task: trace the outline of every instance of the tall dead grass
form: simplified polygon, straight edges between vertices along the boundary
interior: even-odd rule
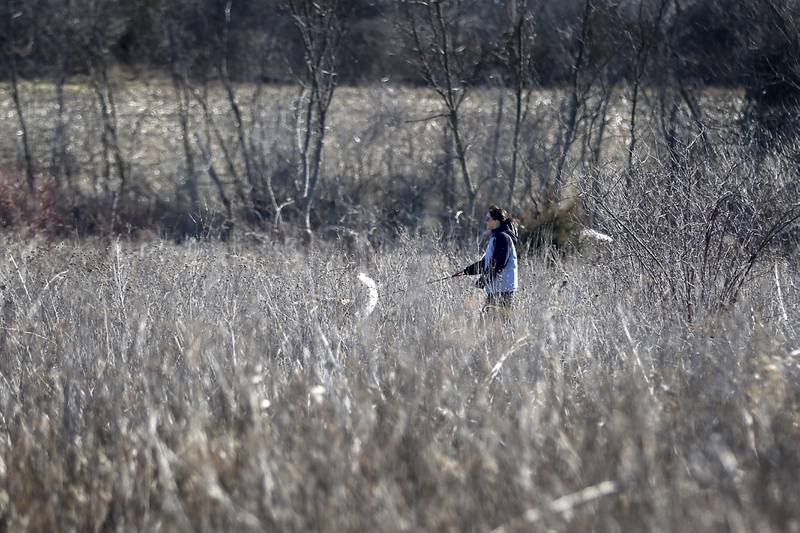
[[[166,530],[409,531],[526,530],[595,531],[799,531],[797,499],[800,464],[800,340],[797,335],[797,270],[781,270],[781,303],[789,319],[775,312],[775,287],[768,280],[748,286],[736,307],[706,324],[688,329],[679,310],[654,304],[645,286],[618,269],[571,260],[558,269],[533,257],[522,268],[522,288],[510,323],[483,316],[465,304],[475,290],[465,283],[422,285],[434,273],[448,274],[469,258],[435,243],[408,242],[377,257],[368,275],[378,283],[379,300],[372,314],[359,313],[368,297],[357,277],[362,267],[331,246],[304,252],[239,244],[86,243],[5,242],[0,265],[0,523],[6,531]]]

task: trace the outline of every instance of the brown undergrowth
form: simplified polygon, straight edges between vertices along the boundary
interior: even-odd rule
[[[489,530],[626,531],[797,531],[800,525],[797,506],[800,424],[800,355],[796,313],[785,320],[776,310],[770,284],[749,285],[736,307],[716,319],[712,332],[688,328],[680,311],[656,303],[637,278],[572,258],[557,270],[532,257],[522,265],[522,286],[510,322],[479,314],[472,304],[474,288],[463,282],[426,286],[420,281],[453,270],[471,258],[435,243],[408,243],[376,257],[368,274],[378,283],[379,303],[366,319],[357,314],[364,300],[357,266],[333,246],[324,244],[299,252],[268,243],[258,248],[238,243],[125,243],[6,241],[0,265],[0,527],[10,531],[95,530],[236,531],[485,531]],[[784,306],[798,309],[797,275],[782,271]]]

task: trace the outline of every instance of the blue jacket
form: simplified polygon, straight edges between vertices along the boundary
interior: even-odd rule
[[[477,262],[464,269],[464,273],[468,275],[480,274],[479,285],[483,287],[487,294],[516,292],[518,285],[518,264],[515,243],[517,239],[516,230],[511,223],[505,223],[493,231],[486,248],[484,256]]]

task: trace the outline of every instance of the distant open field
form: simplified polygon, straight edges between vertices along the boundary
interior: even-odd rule
[[[179,246],[164,243],[4,241],[0,265],[0,525],[4,530],[325,531],[799,531],[800,409],[800,276],[783,264],[746,286],[735,307],[688,326],[681,310],[659,303],[625,258],[612,255],[595,264],[579,256],[555,265],[535,256],[524,261],[515,312],[508,322],[480,315],[480,295],[466,279],[426,286],[422,281],[454,271],[476,256],[430,239],[411,239],[374,257],[350,255],[330,244],[297,251],[274,245],[196,243]],[[367,315],[367,288],[355,278],[364,271],[378,283],[378,305]]]
[[[442,111],[433,91],[423,88],[385,85],[337,88],[330,111],[326,166],[327,174],[354,169],[348,165],[385,161],[388,152],[395,153],[395,163],[422,168],[440,155],[443,120],[431,118]],[[134,168],[142,171],[157,168],[163,176],[181,172],[182,148],[174,88],[169,80],[156,78],[148,82],[117,80],[113,85],[123,152],[129,155]],[[247,130],[254,133],[256,141],[265,149],[289,153],[296,149],[299,121],[297,115],[300,86],[286,86],[241,84],[235,86]],[[66,117],[69,137],[74,140],[73,152],[83,165],[99,155],[99,146],[86,145],[87,138],[99,138],[101,124],[96,96],[87,81],[77,80],[65,86]],[[21,87],[23,103],[32,131],[32,143],[37,149],[37,159],[48,160],[58,106],[54,86],[46,82],[24,82]],[[484,157],[497,117],[500,90],[473,90],[464,104],[466,142],[471,145],[476,161]],[[19,150],[17,118],[7,84],[0,84],[1,149],[4,160],[15,159]],[[207,86],[209,110],[228,139],[233,140],[234,135],[231,110],[222,83],[214,82]],[[529,101],[529,119],[553,119],[561,98],[558,90],[538,90]],[[205,133],[203,109],[195,100],[191,109],[193,131]],[[502,90],[504,99],[501,120],[503,138],[509,136],[510,95]],[[540,124],[543,136],[552,124]],[[619,127],[623,118],[617,116],[612,123]]]
[[[392,211],[392,197],[403,203],[422,203],[421,212],[431,215],[441,208],[440,188],[451,188],[456,196],[463,192],[451,141],[447,141],[441,113],[441,104],[430,89],[386,85],[338,88],[330,108],[319,196],[321,206],[336,204],[341,214],[361,209],[367,199]],[[186,182],[186,160],[174,87],[168,79],[130,80],[120,77],[112,82],[110,92],[116,107],[115,122],[119,149],[127,175],[127,188],[145,199],[172,201]],[[245,141],[257,167],[254,172],[260,181],[271,179],[279,202],[293,196],[292,185],[300,173],[298,153],[303,129],[303,117],[298,86],[234,85],[242,116]],[[188,108],[188,131],[202,205],[220,209],[219,193],[209,174],[209,166],[219,175],[228,197],[234,198],[233,179],[245,173],[234,116],[222,84],[194,85]],[[483,202],[505,197],[512,156],[513,97],[506,89],[477,89],[470,92],[461,110],[468,165]],[[96,93],[86,81],[76,80],[65,86],[63,119],[71,186],[79,193],[101,195],[107,181],[113,190],[119,179],[116,163],[108,166],[101,142],[104,128]],[[533,90],[526,99],[521,133],[517,193],[520,203],[529,204],[542,180],[552,179],[568,97],[563,90]],[[564,173],[568,180],[583,173],[587,147],[602,128],[602,140],[594,170],[613,172],[626,164],[630,106],[626,90],[616,90],[603,117],[594,116],[594,102],[578,117],[578,134]],[[59,109],[53,84],[46,82],[23,82],[21,96],[37,172],[47,174],[53,165]],[[0,90],[0,170],[19,176],[22,152],[18,118],[6,84]],[[637,158],[646,161],[662,157],[657,140],[663,124],[659,123],[657,94],[643,94],[639,105]],[[741,93],[707,90],[700,97],[711,135],[730,126],[741,104]]]
[[[324,167],[326,176],[351,180],[380,171],[384,176],[422,171],[432,172],[442,153],[442,121],[424,119],[441,112],[431,92],[424,89],[384,87],[342,88],[337,89],[331,109]],[[167,79],[148,83],[137,81],[118,84],[116,97],[122,149],[130,162],[134,175],[156,190],[172,191],[172,181],[183,174],[183,150],[173,87]],[[253,134],[253,141],[276,166],[296,152],[302,117],[297,118],[299,87],[241,85],[236,87],[247,130]],[[66,87],[68,133],[77,166],[90,176],[94,165],[99,165],[102,125],[95,97],[88,85],[73,84]],[[46,162],[50,156],[57,107],[53,85],[36,83],[25,85],[23,91],[37,159]],[[485,92],[476,94],[465,105],[467,141],[472,146],[476,161],[483,158],[496,116],[496,94]],[[2,134],[0,153],[6,161],[19,159],[16,113],[6,87],[0,87],[0,110]],[[209,113],[218,123],[226,141],[236,144],[231,110],[222,85],[217,83],[208,87]],[[192,130],[205,136],[206,128],[202,107],[193,101],[191,112],[193,117]],[[534,112],[545,110],[554,102],[545,90],[532,101]],[[210,193],[211,185],[206,175],[203,180]],[[220,171],[226,173],[225,165],[220,163]]]

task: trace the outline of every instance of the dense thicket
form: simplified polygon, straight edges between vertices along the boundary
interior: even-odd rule
[[[87,72],[87,45],[98,39],[120,64],[140,68],[168,68],[171,47],[164,22],[171,24],[183,51],[190,55],[195,74],[202,75],[215,69],[214,58],[228,46],[237,53],[230,54],[231,73],[239,80],[262,78],[293,83],[295,72],[303,68],[302,42],[283,0],[236,1],[220,0],[136,0],[128,2],[105,0],[4,0],[0,12],[3,22],[0,44],[7,53],[10,44],[19,55],[19,70],[28,75],[46,75],[64,54],[69,73]],[[587,44],[589,56],[606,61],[608,68],[626,76],[634,68],[629,55],[630,39],[641,35],[644,19],[660,8],[670,12],[667,23],[650,29],[656,45],[676,36],[674,52],[684,79],[708,84],[744,86],[776,90],[773,86],[791,82],[797,55],[797,2],[793,0],[762,0],[744,3],[734,0],[643,1],[627,0],[591,0],[594,19]],[[455,0],[439,2],[460,15],[458,40],[466,44],[462,52],[475,67],[474,79],[485,83],[503,73],[503,54],[513,36],[507,22],[520,9],[530,10],[534,20],[535,33],[531,47],[536,83],[547,85],[568,83],[572,70],[570,28],[580,23],[585,1],[577,0],[554,2],[514,0]],[[402,38],[403,12],[409,3],[402,0],[349,0],[339,4],[350,30],[342,51],[339,79],[348,84],[372,82],[388,77],[404,82],[423,83],[419,73],[407,64],[415,52]],[[231,21],[226,31],[226,11]]]

